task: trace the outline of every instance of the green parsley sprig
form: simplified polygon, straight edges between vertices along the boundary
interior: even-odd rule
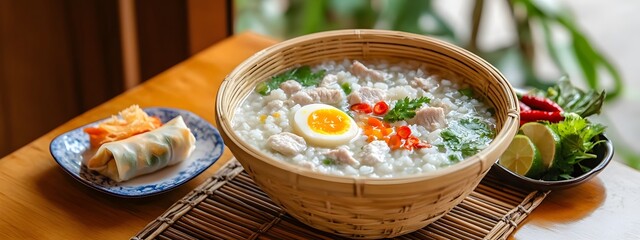
[[[427,97],[422,97],[414,99],[409,99],[407,96],[403,99],[399,100],[391,110],[385,115],[383,119],[388,122],[394,122],[403,120],[413,118],[416,114],[415,110],[422,106],[425,103],[429,103],[430,99]]]

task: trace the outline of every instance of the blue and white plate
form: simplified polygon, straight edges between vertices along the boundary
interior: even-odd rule
[[[189,158],[178,164],[164,168],[156,172],[134,178],[130,180],[118,183],[96,172],[90,171],[82,164],[83,159],[92,157],[95,150],[90,149],[89,136],[83,132],[84,128],[96,125],[103,120],[95,122],[65,133],[55,138],[50,145],[50,151],[53,157],[62,168],[73,177],[82,183],[101,192],[121,197],[134,198],[149,196],[165,192],[177,187],[197,176],[218,160],[224,149],[223,141],[218,131],[209,123],[195,114],[184,110],[157,107],[142,109],[151,116],[158,116],[162,122],[166,122],[179,115],[183,117],[185,124],[190,128],[196,139],[196,148]]]

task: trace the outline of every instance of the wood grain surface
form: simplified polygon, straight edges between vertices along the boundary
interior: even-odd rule
[[[256,52],[275,43],[274,40],[250,33],[244,33],[232,37],[211,47],[136,87],[80,115],[0,160],[0,239],[128,239],[165,211],[171,205],[201,183],[232,157],[227,150],[219,161],[202,174],[177,189],[161,195],[139,199],[125,199],[102,194],[83,185],[69,176],[58,166],[49,153],[49,144],[54,137],[67,131],[108,116],[132,104],[138,104],[143,107],[158,106],[180,108],[196,113],[211,123],[215,123],[214,108],[216,92],[222,80],[236,65]],[[640,196],[640,173],[616,162],[612,162],[598,177],[576,188],[551,193],[514,234],[513,239],[640,239],[640,205],[636,204]]]

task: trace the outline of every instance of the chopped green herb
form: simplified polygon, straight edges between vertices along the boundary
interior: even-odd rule
[[[473,118],[469,119],[463,119],[458,122],[454,122],[452,123],[440,133],[444,143],[438,149],[447,149],[460,152],[462,157],[465,158],[474,155],[486,146],[494,138],[494,132],[489,125],[478,118]],[[450,161],[452,155],[450,155]]]
[[[460,89],[459,92],[460,93],[465,96],[469,97],[473,97],[474,95],[473,89],[471,88],[463,88],[465,89]]]
[[[345,82],[340,85],[342,89],[346,95],[349,95],[352,91],[351,85],[347,82]]]
[[[452,155],[448,155],[447,158],[449,159],[450,163],[456,163],[461,161],[462,160],[460,154],[450,154]]]
[[[422,106],[425,103],[429,103],[430,99],[426,97],[422,97],[415,99],[409,99],[407,96],[403,99],[399,100],[391,110],[384,116],[384,120],[388,122],[394,122],[412,118],[416,115],[415,110]]]
[[[331,159],[327,158],[327,159],[322,160],[322,164],[326,166],[333,165],[334,163],[335,162]]]
[[[576,170],[585,172],[591,169],[581,164],[581,161],[588,159],[596,158],[597,156],[591,152],[594,147],[602,141],[596,137],[604,132],[605,126],[595,123],[591,123],[587,120],[574,113],[565,114],[565,120],[558,123],[549,124],[552,130],[556,132],[560,138],[562,156],[556,161],[542,179],[549,180],[570,179]]]
[[[294,80],[300,83],[301,85],[306,87],[311,86],[315,86],[319,84],[326,73],[326,70],[321,70],[314,73],[309,66],[301,66],[303,67],[295,68],[280,74],[273,77],[268,81],[259,83],[256,88],[256,92],[262,95],[268,95],[271,91],[279,88],[280,84],[288,80]]]

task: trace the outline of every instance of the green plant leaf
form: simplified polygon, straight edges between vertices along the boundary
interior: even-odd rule
[[[530,20],[536,20],[542,26],[545,44],[549,54],[558,68],[566,74],[567,68],[560,57],[558,50],[558,44],[554,40],[550,26],[557,26],[569,33],[571,40],[571,49],[572,57],[576,62],[583,76],[583,79],[589,87],[596,90],[600,90],[602,78],[598,71],[604,70],[611,76],[613,83],[611,89],[607,89],[607,100],[613,99],[619,95],[623,88],[623,82],[621,77],[617,70],[609,60],[605,58],[601,52],[597,50],[584,34],[573,20],[568,11],[553,4],[549,5],[547,1],[529,0],[513,0],[511,4],[523,6]],[[535,81],[528,81],[527,84],[535,84]]]
[[[573,49],[576,59],[580,66],[585,79],[588,85],[593,89],[599,89],[599,84],[597,80],[596,66],[595,65],[597,61],[597,56],[592,48],[590,43],[579,34],[573,32],[572,37],[573,38],[572,45]]]
[[[555,42],[553,39],[554,36],[551,30],[551,24],[549,20],[545,18],[539,18],[539,21],[542,27],[545,44],[549,53],[549,55],[554,63],[562,72],[567,73],[567,69],[565,65],[561,59]]]
[[[445,20],[435,11],[431,0],[411,1],[413,0],[386,0],[381,2],[383,6],[376,26],[380,26],[386,28],[403,31],[443,37],[453,42],[457,42],[457,39],[453,30]],[[421,21],[428,21],[427,28],[421,25]]]

